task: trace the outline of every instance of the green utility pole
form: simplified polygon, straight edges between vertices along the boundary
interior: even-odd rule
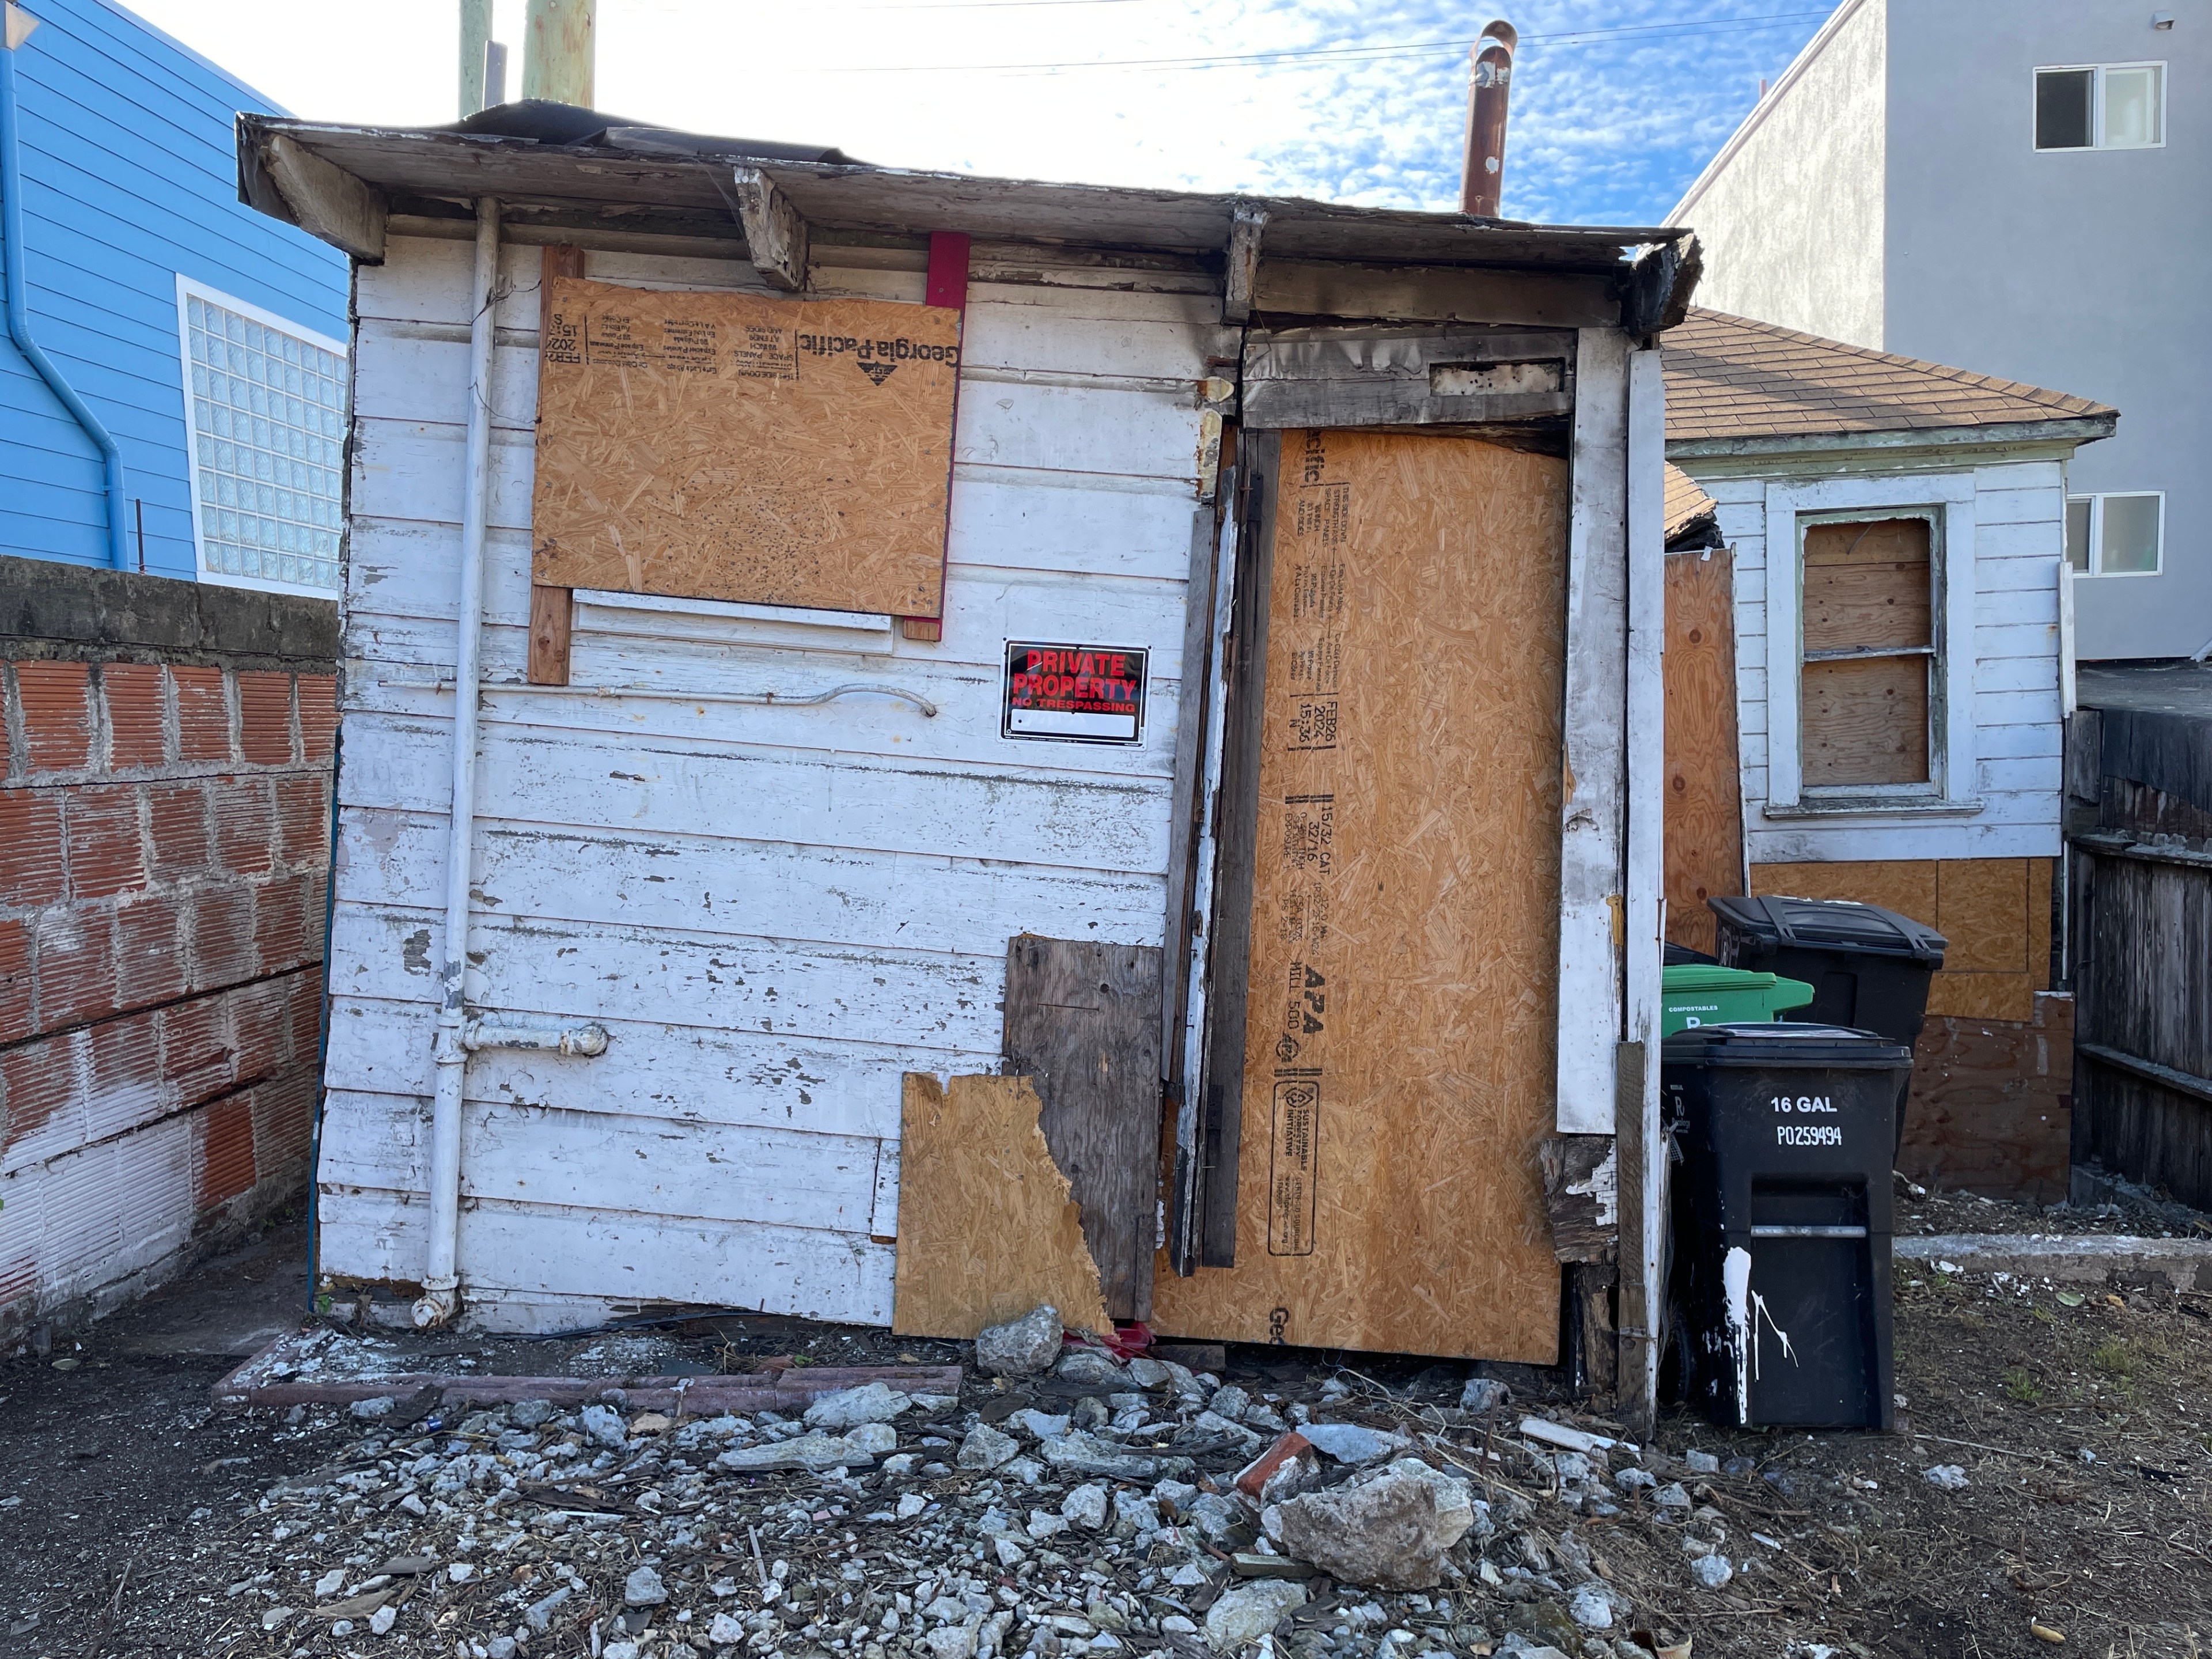
[[[491,37],[493,0],[459,0],[459,115],[465,118],[486,108],[485,65],[486,50]]]
[[[594,103],[596,0],[527,0],[522,94],[525,99],[543,99],[590,108]]]

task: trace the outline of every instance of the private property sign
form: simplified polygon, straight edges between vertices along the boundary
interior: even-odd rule
[[[1000,734],[1005,738],[1133,745],[1140,740],[1145,708],[1148,653],[1145,649],[1092,645],[1009,641],[1006,649]]]

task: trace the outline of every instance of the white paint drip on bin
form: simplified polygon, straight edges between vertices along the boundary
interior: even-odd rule
[[[1737,1408],[1740,1424],[1748,1425],[1748,1382],[1760,1376],[1759,1325],[1762,1322],[1778,1337],[1784,1356],[1794,1364],[1801,1364],[1788,1334],[1774,1321],[1763,1297],[1750,1289],[1751,1255],[1745,1248],[1731,1247],[1723,1261],[1723,1291],[1730,1345],[1735,1357]]]

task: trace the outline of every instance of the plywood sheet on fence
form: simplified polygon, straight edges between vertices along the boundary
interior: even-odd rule
[[[1162,952],[1158,947],[1053,939],[1024,933],[1008,942],[1003,1047],[1010,1071],[1032,1078],[1043,1105],[1040,1125],[1055,1165],[1065,1174],[1081,1212],[1084,1236],[1097,1268],[1108,1313],[1117,1321],[1149,1320],[1152,1291],[1162,1097],[1160,1078]]]
[[[1041,1103],[1031,1080],[1022,1077],[955,1076],[946,1086],[927,1073],[907,1073],[903,1079],[893,1330],[899,1334],[970,1340],[988,1325],[1018,1317],[1043,1303],[1054,1306],[1068,1328],[1109,1331],[1097,1270],[1086,1249],[1079,1208],[1039,1127]]]
[[[1175,1335],[1547,1362],[1556,1358],[1559,1275],[1548,1235],[1540,1146],[1553,1125],[1567,510],[1565,462],[1459,437],[1291,431],[1282,441],[1267,638],[1235,1266],[1156,1280],[1153,1325]]]
[[[862,300],[786,300],[727,293],[637,289],[572,277],[549,276],[543,337],[533,509],[533,580],[538,584],[929,617],[940,613],[961,315],[947,308]]]
[[[1743,827],[1738,741],[1731,552],[1726,548],[1671,554],[1666,558],[1664,681],[1665,805],[1663,818],[1667,939],[1710,954],[1715,951],[1716,924],[1707,898],[1740,893],[1743,884]]]

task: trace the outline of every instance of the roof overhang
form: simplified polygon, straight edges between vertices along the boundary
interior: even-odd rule
[[[1491,270],[1601,280],[1611,300],[1608,319],[1645,333],[1673,325],[1686,309],[1697,261],[1678,246],[1690,233],[1678,228],[1543,226],[1459,215],[1355,207],[1307,200],[1018,180],[790,159],[791,149],[611,125],[582,143],[557,143],[490,133],[335,125],[246,113],[236,123],[241,200],[319,237],[366,262],[380,260],[389,221],[467,220],[477,198],[497,198],[506,222],[519,228],[704,239],[744,248],[743,176],[774,193],[819,245],[921,246],[932,232],[960,232],[982,241],[1043,244],[1200,258],[1233,274],[1232,242],[1263,238],[1265,260]]]
[[[1913,453],[1934,453],[1956,458],[1971,452],[2069,451],[2080,445],[2112,436],[2118,425],[2117,413],[2049,420],[1828,434],[1714,437],[1668,441],[1665,459],[1694,476],[1708,476],[1728,462],[1856,461],[1863,464],[1901,459]]]

